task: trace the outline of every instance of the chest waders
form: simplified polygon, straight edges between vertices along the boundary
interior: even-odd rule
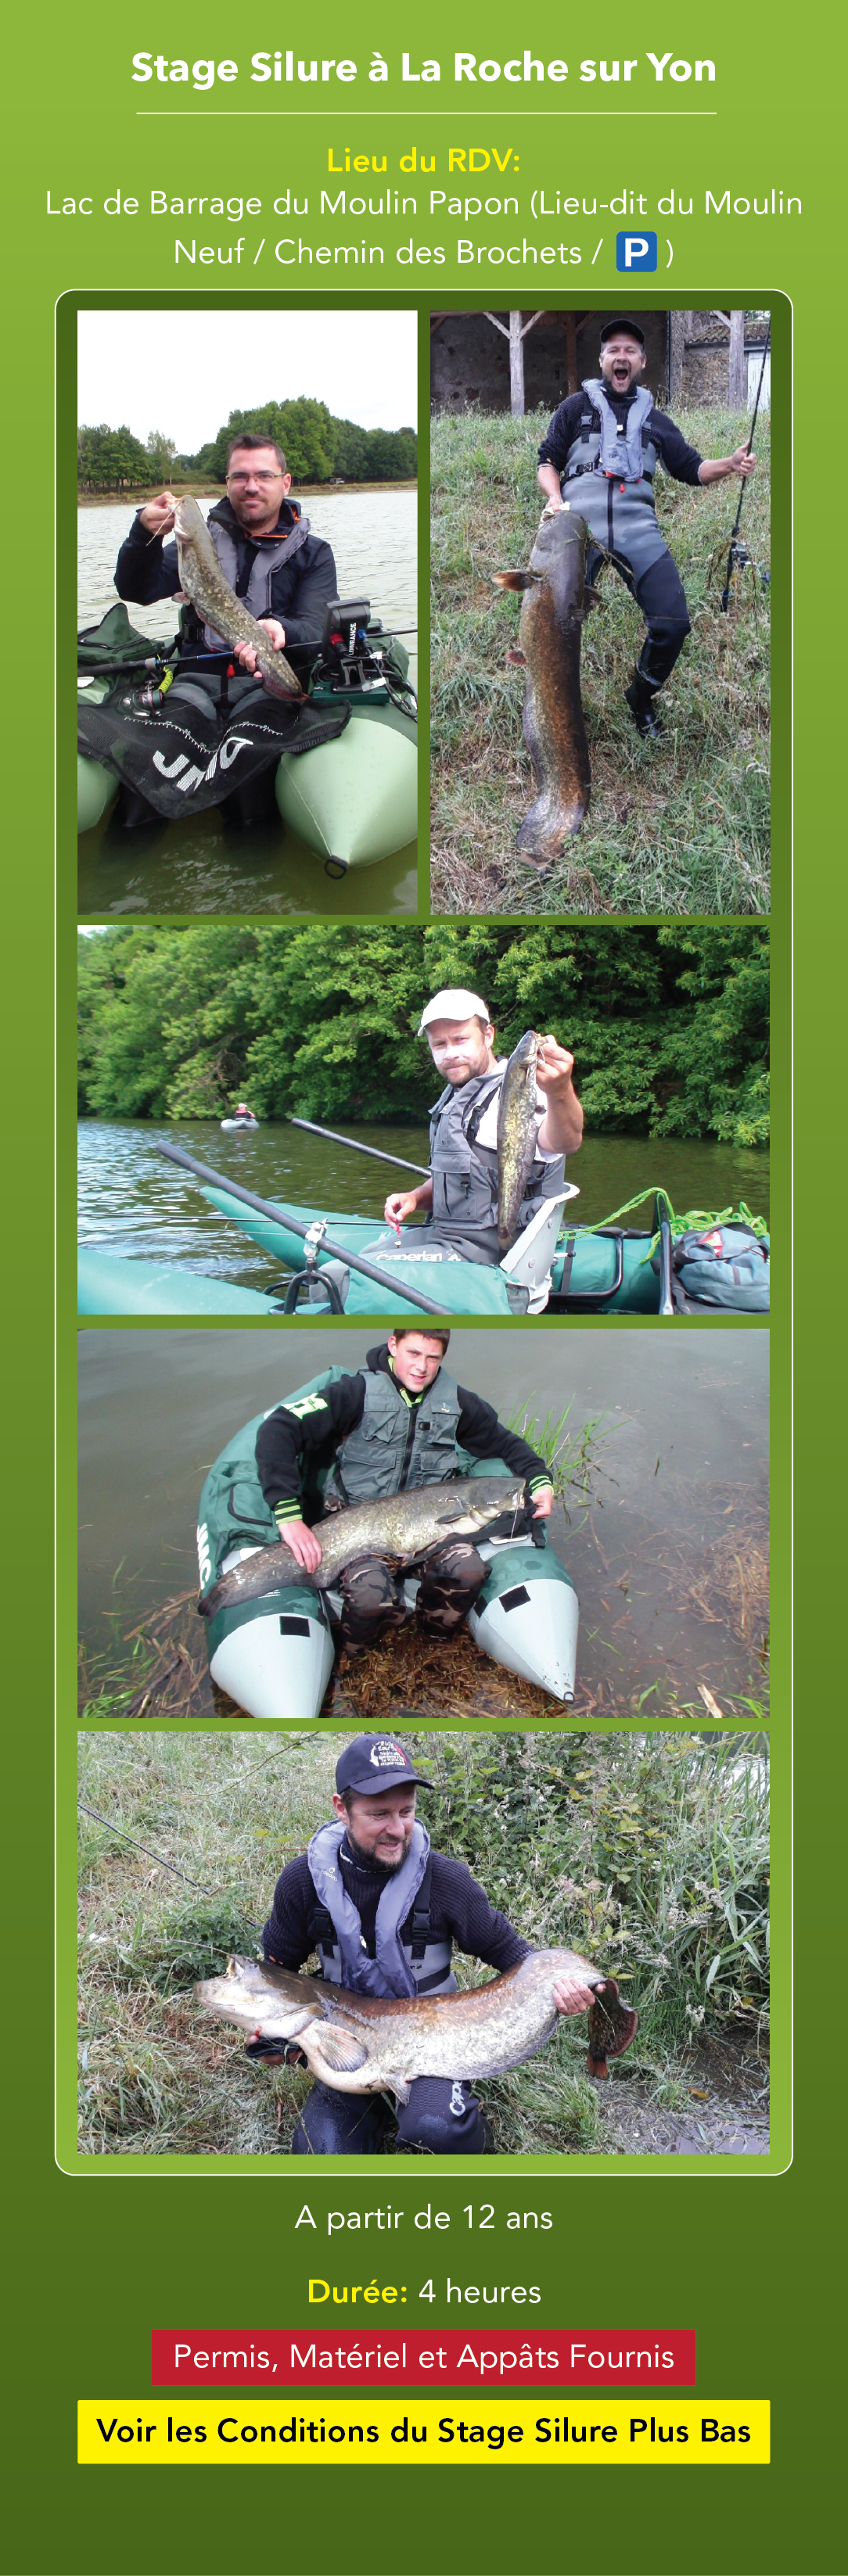
[[[433,1188],[432,1221],[427,1233],[468,1260],[498,1264],[501,1258],[497,1224],[498,1166],[496,1149],[480,1145],[477,1134],[486,1109],[497,1100],[506,1062],[493,1074],[479,1076],[457,1088],[446,1086],[431,1112],[430,1160]],[[518,1231],[522,1231],[549,1200],[562,1192],[566,1158],[547,1160],[537,1155],[528,1177],[527,1194],[519,1210]]]
[[[601,380],[589,380],[583,385],[584,405],[578,434],[570,447],[560,485],[567,505],[583,514],[598,549],[603,549],[641,607],[648,631],[626,697],[638,730],[646,735],[659,730],[657,718],[651,714],[652,699],[669,675],[690,629],[685,596],[677,569],[657,522],[653,486],[658,452],[646,426],[654,407],[651,395],[640,387],[620,421]],[[595,579],[603,561],[599,552],[587,565],[587,584]]]
[[[432,1941],[430,1924],[431,1842],[423,1824],[415,1822],[410,1848],[400,1866],[385,1883],[377,1908],[375,1931],[376,1956],[372,1960],[364,1947],[361,1918],[343,1877],[337,1856],[347,1828],[339,1821],[321,1827],[309,1843],[307,1857],[317,1901],[311,1924],[324,1978],[357,1992],[390,1997],[456,1992],[456,1981],[451,1972],[451,1940]]]

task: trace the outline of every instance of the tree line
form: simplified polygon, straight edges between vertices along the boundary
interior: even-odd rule
[[[510,1050],[526,1027],[551,1032],[572,1049],[588,1124],[597,1132],[716,1139],[746,1147],[767,1143],[769,1132],[769,934],[765,925],[501,929],[488,922],[466,926],[446,920],[428,926],[261,928],[217,923],[167,931],[122,925],[79,940],[79,1107],[81,1117],[144,1119],[219,1118],[243,1095],[264,1121],[296,1113],[327,1122],[422,1120],[439,1087],[427,1046],[417,1035],[422,1006],[438,988],[465,986],[487,999],[501,1053]]]
[[[78,484],[88,490],[116,490],[196,477],[223,481],[229,444],[238,430],[264,434],[283,448],[294,482],[411,480],[417,473],[417,436],[412,426],[390,431],[379,428],[369,430],[352,421],[334,417],[324,403],[302,395],[283,402],[269,401],[251,410],[235,410],[195,455],[179,451],[175,442],[159,431],[151,431],[144,443],[124,424],[116,430],[107,425],[81,424],[78,430]]]

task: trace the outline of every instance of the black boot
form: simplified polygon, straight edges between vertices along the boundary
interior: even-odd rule
[[[624,693],[625,701],[631,712],[636,729],[642,738],[657,738],[664,729],[655,704],[657,691],[636,668],[629,687]]]

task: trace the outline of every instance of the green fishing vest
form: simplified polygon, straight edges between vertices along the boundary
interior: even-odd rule
[[[362,1420],[342,1442],[326,1482],[349,1505],[437,1482],[467,1471],[467,1453],[458,1446],[457,1429],[460,1412],[458,1388],[441,1366],[437,1378],[411,1412],[396,1380],[389,1372],[364,1370],[365,1402]]]

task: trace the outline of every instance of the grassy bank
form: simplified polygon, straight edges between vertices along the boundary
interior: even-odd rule
[[[678,1737],[418,1733],[409,1739],[435,1788],[420,1800],[436,1848],[468,1861],[490,1896],[534,1945],[574,1945],[616,1974],[642,2015],[638,2039],[600,2091],[585,2075],[585,2019],[562,2025],[539,2058],[480,2088],[497,2153],[603,2153],[638,2099],[642,2137],[655,2136],[657,2120],[707,2100],[710,2051],[745,2048],[759,2066],[767,1999],[768,1822],[766,1764],[753,1739],[734,1734],[709,1743]],[[230,1948],[252,1951],[279,1872],[327,1813],[340,1737],[175,1734],[94,1735],[81,1739],[80,1798],[106,1822],[80,1814],[80,2143],[84,2153],[219,2154],[285,2152],[310,2078],[251,2067],[237,2032],[200,2016],[191,1990],[196,1979],[218,1972]],[[460,1983],[481,1982],[477,1963],[458,1961]],[[204,1895],[168,1873],[166,1862],[213,1891]]]
[[[638,608],[608,566],[601,581],[602,606],[588,617],[583,634],[583,698],[592,765],[592,807],[579,839],[543,879],[513,856],[515,834],[533,796],[532,768],[520,733],[524,674],[505,659],[517,639],[517,602],[495,592],[492,574],[527,563],[541,505],[536,480],[537,449],[549,417],[540,411],[515,421],[503,414],[435,418],[432,424],[432,900],[437,912],[578,913],[761,913],[769,906],[769,591],[747,571],[735,581],[729,615],[720,613],[729,537],[740,487],[735,479],[698,490],[658,477],[658,516],[686,588],[693,630],[661,702],[666,730],[660,743],[641,742],[622,698],[644,630]],[[759,569],[769,567],[770,423],[766,416],[757,427],[758,471],[746,491],[741,530]],[[681,413],[683,432],[705,457],[729,453],[746,436],[747,422],[718,410]]]

